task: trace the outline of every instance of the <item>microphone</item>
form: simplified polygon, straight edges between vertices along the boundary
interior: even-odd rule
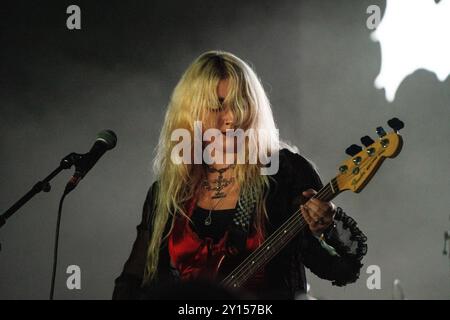
[[[103,155],[107,151],[113,149],[116,145],[117,141],[117,137],[115,133],[111,130],[103,130],[98,134],[94,144],[89,152],[85,154],[79,156],[75,163],[75,172],[67,184],[64,192],[67,194],[73,190],[77,186],[79,182],[92,168],[96,163]]]

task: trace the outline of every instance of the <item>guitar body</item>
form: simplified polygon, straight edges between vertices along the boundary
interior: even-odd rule
[[[233,277],[232,275],[239,269],[238,267],[251,256],[251,252],[244,253],[233,255],[225,255],[225,254],[212,258],[210,263],[208,263],[208,280],[212,282],[220,284],[223,287],[230,289],[249,289],[252,281],[251,279],[259,270],[252,271],[251,276],[249,273],[249,277],[244,282],[228,283],[227,278]]]
[[[217,255],[210,257],[204,273],[202,276],[203,279],[214,282],[222,282],[224,278],[228,275],[241,263],[249,256],[249,253],[242,253],[244,254],[231,255],[223,254]]]

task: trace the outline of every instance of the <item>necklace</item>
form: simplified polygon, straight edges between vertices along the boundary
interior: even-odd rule
[[[215,186],[211,186],[209,181],[206,179],[203,180],[202,185],[206,190],[215,192],[211,199],[225,198],[228,195],[224,192],[222,192],[223,189],[229,185],[234,182],[234,177],[227,179],[223,177],[223,173],[229,169],[236,167],[234,166],[236,165],[232,164],[228,166],[220,169],[217,169],[213,167],[208,166],[207,169],[210,172],[216,172],[219,174],[218,178],[212,181],[212,183],[216,185]]]
[[[216,192],[212,195],[212,199],[219,199],[216,204],[212,206],[207,217],[205,218],[204,223],[207,226],[211,225],[212,221],[212,211],[219,205],[223,198],[227,197],[227,193],[221,191],[226,187],[234,182],[234,177],[227,179],[223,177],[223,173],[230,169],[236,166],[232,164],[228,166],[220,169],[208,166],[207,171],[212,173],[216,171],[219,175],[218,178],[211,182],[216,186],[211,186],[210,182],[206,179],[203,180],[202,185],[205,190],[212,191]]]
[[[209,210],[209,213],[207,217],[205,218],[204,223],[207,226],[211,225],[212,221],[212,217],[211,214],[214,209],[218,206],[221,201],[222,201],[223,197],[221,198],[220,198],[218,202]]]

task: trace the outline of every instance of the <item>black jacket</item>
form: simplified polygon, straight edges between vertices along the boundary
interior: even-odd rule
[[[311,233],[308,228],[303,229],[266,267],[268,290],[259,297],[281,299],[290,299],[306,291],[305,265],[320,278],[331,280],[333,284],[341,286],[356,281],[362,266],[361,261],[366,252],[365,237],[356,226],[356,222],[345,214],[339,207],[335,218],[336,224],[326,232],[326,243],[335,249],[337,255],[331,254],[329,249],[315,237]],[[311,188],[317,190],[322,189],[322,183],[316,170],[310,162],[301,156],[286,149],[282,149],[279,154],[279,171],[271,178],[269,193],[266,202],[269,219],[266,229],[268,236],[274,231],[293,213],[297,210],[302,200],[301,195],[304,190]],[[126,262],[122,273],[115,281],[113,299],[140,299],[151,287],[155,288],[159,285],[175,281],[173,271],[170,267],[170,259],[166,242],[161,247],[157,279],[151,286],[142,288],[141,285],[146,261],[147,247],[150,237],[154,195],[155,189],[155,182],[149,190],[145,199],[141,223],[137,227],[137,237],[133,245],[131,254]]]

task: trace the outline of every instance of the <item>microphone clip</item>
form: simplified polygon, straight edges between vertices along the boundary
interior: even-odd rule
[[[77,165],[82,158],[84,156],[81,154],[75,153],[71,153],[65,157],[61,160],[60,165],[63,169],[68,169],[72,167],[73,165],[77,166]]]
[[[74,174],[66,185],[64,192],[65,196],[66,195],[74,189],[77,185],[81,178],[82,177],[77,174],[79,164],[83,158],[82,154],[75,153],[71,153],[65,157],[61,160],[60,166],[64,169],[68,169],[72,167],[73,166],[75,166],[75,174]]]

